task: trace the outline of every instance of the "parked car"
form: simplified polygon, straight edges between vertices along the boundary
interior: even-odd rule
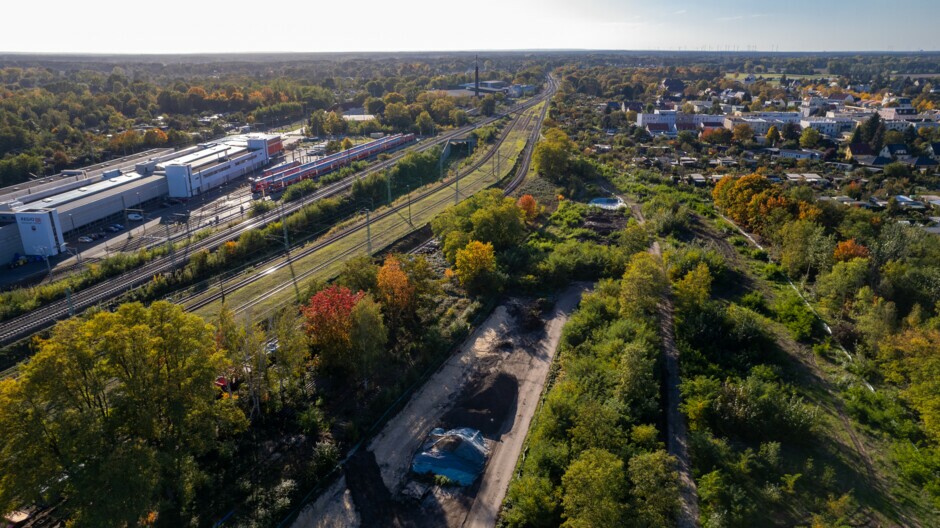
[[[124,229],[124,225],[115,223],[107,227],[106,230],[112,233],[114,233],[120,231]]]
[[[14,269],[18,267],[22,266],[28,263],[29,259],[25,256],[21,256],[16,254],[9,265],[9,269]]]
[[[93,241],[94,239],[90,236],[81,236],[76,240],[81,243],[89,243]]]
[[[135,221],[140,221],[144,219],[144,218],[141,214],[135,213],[129,213],[127,216],[128,220]]]

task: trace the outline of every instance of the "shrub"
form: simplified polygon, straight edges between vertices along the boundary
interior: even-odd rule
[[[777,315],[777,319],[787,327],[794,339],[799,340],[807,340],[813,335],[817,318],[797,294],[788,292],[782,296],[775,304],[774,309]]]
[[[740,302],[741,305],[756,312],[763,313],[766,311],[766,301],[764,295],[759,291],[751,291],[741,297]]]

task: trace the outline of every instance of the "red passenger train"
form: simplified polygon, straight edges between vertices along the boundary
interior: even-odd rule
[[[291,165],[277,168],[276,172],[265,172],[262,176],[251,179],[251,188],[253,193],[267,193],[280,191],[293,184],[308,179],[315,179],[346,166],[355,161],[366,159],[376,155],[399,147],[415,140],[415,134],[397,134],[366,143],[303,165]]]

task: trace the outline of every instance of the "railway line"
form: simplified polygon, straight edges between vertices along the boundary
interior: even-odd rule
[[[71,295],[70,299],[61,299],[0,324],[0,345],[6,345],[27,337],[53,325],[57,321],[94,306],[100,305],[149,281],[156,275],[174,270],[186,263],[183,258],[170,254],[158,258],[117,278],[91,286]],[[275,210],[229,228],[223,229],[191,244],[186,251],[211,250],[247,231],[262,227],[303,207],[305,203],[336,195],[348,190],[356,180],[391,167],[407,153],[402,152],[387,160],[376,163],[368,169],[343,180],[329,184],[312,193],[303,201],[285,205],[281,211]],[[504,116],[497,115],[453,131],[433,139],[421,142],[407,151],[421,152],[464,135],[477,128],[491,124]],[[542,94],[509,109],[507,114],[521,112],[547,99],[554,90],[554,80],[548,79],[549,86]],[[386,213],[398,212],[398,208]]]
[[[342,231],[329,236],[293,255],[288,260],[281,257],[268,261],[260,271],[233,279],[227,283],[220,283],[218,290],[204,291],[181,301],[189,312],[198,310],[224,299],[226,295],[252,284],[271,274],[290,267],[298,260],[311,255],[368,228],[366,224],[397,215],[402,216],[403,210],[415,201],[421,201],[453,185],[459,180],[479,169],[492,160],[503,141],[510,137],[510,132],[517,127],[523,130],[531,128],[520,156],[515,174],[504,188],[504,194],[508,195],[519,186],[526,177],[535,145],[548,108],[546,103],[537,116],[527,114],[517,119],[502,134],[498,143],[483,156],[454,177],[446,179],[426,189],[407,203],[402,203],[378,213],[368,222],[360,222]],[[367,249],[369,241],[361,241],[297,274],[292,269],[292,277],[267,290],[264,296],[251,299],[233,308],[237,312],[251,310],[267,299],[293,287],[299,281],[305,280],[331,266]],[[451,194],[431,202],[423,204],[418,213],[438,208],[445,202],[452,200]],[[554,91],[554,83],[550,81],[549,87],[534,103],[547,100]],[[432,238],[421,243],[415,250],[430,245]],[[418,229],[412,225],[412,230]]]

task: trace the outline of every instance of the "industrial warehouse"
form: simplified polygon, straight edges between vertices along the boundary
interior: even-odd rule
[[[159,149],[114,162],[117,168],[97,167],[79,171],[67,171],[51,181],[37,185],[9,188],[0,197],[0,261],[7,262],[17,255],[49,257],[66,251],[65,237],[75,232],[111,221],[122,220],[127,211],[166,197],[184,199],[192,198],[257,170],[284,150],[280,135],[251,134],[228,137],[175,152],[171,149]]]

